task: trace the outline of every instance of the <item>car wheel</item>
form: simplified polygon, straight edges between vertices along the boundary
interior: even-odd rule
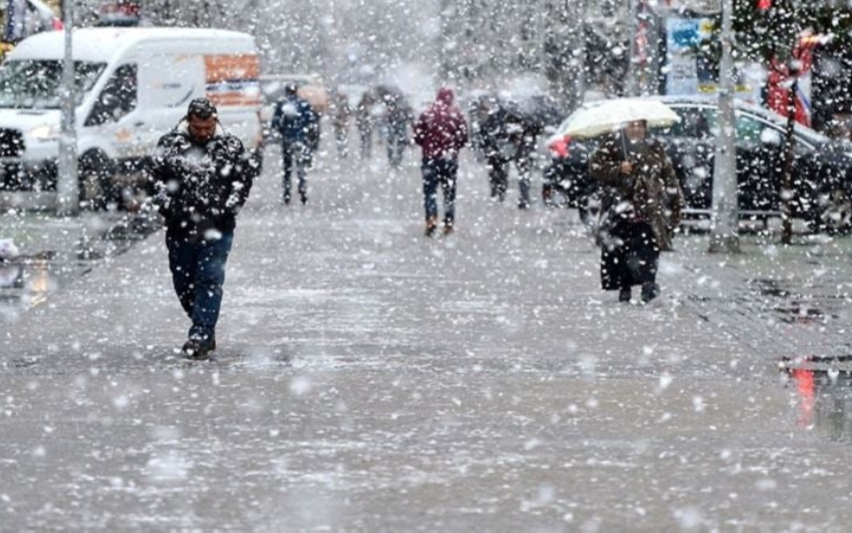
[[[111,161],[100,151],[90,151],[83,154],[78,161],[79,200],[81,208],[89,210],[100,210],[105,209],[113,202],[117,200],[114,188],[113,179],[115,171]]]
[[[835,189],[818,194],[814,208],[814,220],[812,224],[812,229],[817,232],[824,232],[831,235],[844,234],[849,233],[852,228],[852,197],[846,192],[841,189]]]

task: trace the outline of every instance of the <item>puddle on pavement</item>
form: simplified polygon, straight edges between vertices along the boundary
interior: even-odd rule
[[[852,444],[852,354],[828,358],[809,357],[783,360],[780,364],[780,368],[789,378],[789,384],[795,389],[796,407],[796,426],[803,430],[816,430],[832,441]]]
[[[50,295],[84,273],[91,269],[91,261],[62,261],[52,254],[46,254],[41,257],[27,258],[11,263],[0,264],[0,324],[14,322],[20,312],[42,305],[48,301]]]
[[[107,257],[114,257],[128,250],[133,243],[143,238],[157,228],[134,219],[122,220],[113,224],[96,239],[80,239],[74,245],[72,250],[58,251],[44,251],[31,255],[23,255],[11,261],[0,261],[0,326],[14,323],[22,312],[46,303],[52,295],[92,269]]]
[[[821,294],[815,294],[806,298],[789,290],[776,280],[770,279],[756,279],[751,281],[754,294],[763,297],[770,297],[780,299],[781,303],[773,306],[772,310],[779,319],[788,323],[807,324],[820,324],[827,321],[840,318],[840,312],[847,303],[847,298],[841,295]]]

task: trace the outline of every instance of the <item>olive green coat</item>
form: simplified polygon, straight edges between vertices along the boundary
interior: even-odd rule
[[[680,223],[684,206],[684,198],[670,159],[659,142],[652,140],[632,144],[624,142],[619,133],[604,141],[590,159],[590,175],[603,186],[605,199],[602,208],[613,210],[621,204],[619,211],[623,213],[623,202],[631,203],[635,219],[647,221],[652,228],[660,250],[666,251],[672,249],[672,239],[674,230]],[[634,165],[630,175],[621,174],[621,165],[626,159]]]

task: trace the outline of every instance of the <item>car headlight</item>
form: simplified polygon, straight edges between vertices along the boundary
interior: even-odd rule
[[[54,126],[46,125],[41,125],[43,126],[38,126],[29,131],[29,135],[33,138],[39,140],[47,140],[52,139],[57,137],[57,131]]]

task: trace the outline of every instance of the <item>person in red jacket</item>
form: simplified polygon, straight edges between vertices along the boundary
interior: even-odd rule
[[[443,88],[438,91],[436,100],[426,111],[421,114],[414,127],[414,140],[422,149],[422,162],[421,166],[423,181],[424,204],[426,219],[426,236],[434,236],[438,223],[437,190],[439,183],[443,191],[444,201],[444,234],[448,235],[454,231],[456,183],[459,150],[468,143],[468,127],[460,109],[453,104],[454,96],[450,88]]]

